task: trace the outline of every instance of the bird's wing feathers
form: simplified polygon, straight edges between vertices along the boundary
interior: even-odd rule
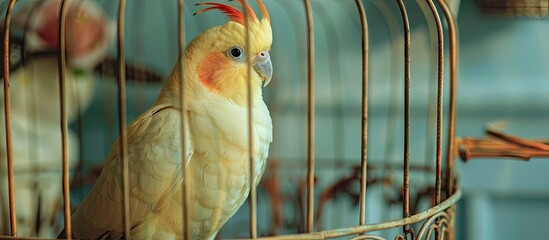
[[[139,117],[128,126],[128,148],[129,170],[131,226],[139,224],[155,212],[160,211],[165,204],[167,195],[177,191],[182,180],[181,175],[181,150],[180,111],[172,107],[164,105],[154,107]],[[123,201],[122,192],[121,162],[119,156],[119,140],[111,148],[100,177],[87,197],[73,216],[77,225],[72,226],[76,236],[98,237],[109,231],[114,236],[122,232]],[[186,137],[187,161],[193,153],[188,133]]]
[[[142,115],[128,126],[128,156],[130,168],[130,207],[132,231],[132,237],[145,238],[160,236],[163,232],[180,234],[175,226],[181,226],[181,198],[180,190],[181,182],[180,111],[165,105],[155,107]],[[193,136],[200,135],[191,141],[189,136],[191,131],[187,131],[186,142],[187,158],[197,164],[207,164],[203,157],[225,158],[236,160],[240,163],[222,165],[234,176],[228,179],[216,177],[209,178],[213,181],[204,183],[210,187],[201,187],[196,194],[204,197],[197,200],[199,205],[193,206],[191,217],[196,224],[190,226],[202,233],[214,236],[218,229],[212,219],[217,219],[218,223],[224,223],[238,208],[245,196],[241,191],[246,191],[247,182],[240,172],[245,168],[247,161],[242,162],[236,159],[247,160],[247,125],[246,108],[239,107],[220,101],[212,101],[194,102],[190,101],[187,109],[192,113],[185,122],[192,125]],[[73,216],[74,221],[73,230],[77,237],[95,238],[99,237],[122,238],[122,218],[123,214],[122,195],[121,166],[119,155],[119,146],[117,141],[113,146],[103,168],[103,173],[81,206]],[[254,154],[258,154],[260,160],[256,166],[256,181],[262,175],[269,144],[272,140],[272,127],[268,111],[263,103],[254,106],[254,128],[258,136],[254,140]],[[219,172],[217,165],[210,164],[201,171],[190,173],[202,181],[206,181],[205,175],[206,171]],[[219,194],[221,190],[226,191],[227,196],[222,216],[218,216],[221,212],[214,213],[221,198]],[[219,183],[220,178],[229,181],[229,185]],[[212,194],[204,194],[208,190],[213,190]],[[213,199],[216,206],[210,206]]]

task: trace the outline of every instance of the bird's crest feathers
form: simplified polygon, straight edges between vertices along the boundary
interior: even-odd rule
[[[194,13],[193,15],[195,15],[212,10],[216,9],[228,16],[230,20],[241,24],[246,26],[245,16],[244,11],[241,11],[232,6],[225,4],[213,2],[202,2],[195,5],[202,6],[209,6]],[[247,3],[247,1],[243,0],[237,0],[246,10],[250,21],[259,21],[253,10]],[[257,0],[257,2],[264,18],[270,22],[270,18],[268,13],[264,5],[261,0]],[[228,1],[234,1],[230,0]]]

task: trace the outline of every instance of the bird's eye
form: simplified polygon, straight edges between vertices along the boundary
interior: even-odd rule
[[[237,46],[229,48],[226,52],[227,56],[233,60],[238,62],[242,62],[244,59],[243,54],[244,56],[244,53],[242,49],[239,47]]]
[[[231,56],[235,57],[236,58],[240,57],[242,53],[242,51],[238,48],[234,48],[232,49],[231,50]]]

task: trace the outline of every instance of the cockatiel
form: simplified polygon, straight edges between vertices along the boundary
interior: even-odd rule
[[[22,29],[28,24],[25,42],[21,42],[29,52],[42,54],[29,55],[23,66],[10,73],[12,136],[12,153],[14,166],[15,190],[17,217],[17,235],[26,237],[35,236],[50,238],[55,237],[59,230],[58,217],[62,197],[61,172],[62,153],[59,105],[58,64],[56,53],[58,49],[58,27],[60,0],[30,1],[13,13],[12,33]],[[93,100],[94,92],[94,78],[91,71],[106,54],[114,35],[114,24],[95,1],[76,1],[72,0],[67,2],[66,18],[68,23],[66,27],[68,63],[65,81],[66,85],[66,111],[69,124],[77,119],[79,113],[87,109]],[[5,137],[0,137],[0,235],[9,235],[8,185],[7,172],[6,146]],[[70,129],[68,133],[69,167],[73,170],[77,165],[78,161],[79,145],[77,136]],[[0,103],[0,136],[5,136],[4,104]],[[3,88],[0,88],[0,98],[3,98]]]
[[[245,28],[246,22],[243,12],[229,5],[209,2],[198,4],[207,7],[196,13],[218,10],[226,14],[230,20],[223,25],[209,29],[195,38],[186,49],[185,60],[186,84],[184,88],[186,99],[185,123],[188,129],[186,138],[186,165],[181,164],[181,107],[180,102],[181,80],[179,64],[176,64],[153,106],[128,125],[129,190],[131,239],[183,239],[182,206],[182,170],[187,167],[187,174],[183,180],[188,187],[188,232],[190,239],[213,239],[224,224],[241,206],[249,195],[248,124],[247,111],[248,57],[253,63],[251,79],[253,110],[253,130],[254,184],[257,185],[265,169],[269,146],[272,139],[272,122],[267,108],[262,98],[262,87],[268,84],[272,75],[272,67],[269,52],[272,42],[272,35],[269,16],[262,2],[258,1],[263,17],[260,21],[250,7],[240,0],[239,1],[249,12],[249,26]],[[125,238],[123,231],[123,205],[120,150],[118,139],[110,150],[99,178],[83,202],[72,216],[73,234],[76,238],[93,239],[97,238],[112,239]],[[246,31],[250,32],[250,55],[246,55]]]

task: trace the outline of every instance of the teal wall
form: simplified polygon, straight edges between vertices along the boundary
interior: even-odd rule
[[[520,136],[534,138],[547,138],[549,132],[546,127],[549,120],[547,108],[549,101],[549,44],[549,20],[541,19],[490,17],[481,15],[471,1],[462,1],[459,18],[461,30],[461,52],[460,67],[458,136],[480,136],[486,123],[502,120],[508,122],[508,132]],[[549,177],[548,173],[549,163],[544,159],[533,159],[528,162],[501,160],[481,160],[460,165],[462,185],[465,194],[463,199],[459,224],[463,232],[458,235],[462,239],[544,239],[544,227],[547,223],[547,214],[549,210]]]

